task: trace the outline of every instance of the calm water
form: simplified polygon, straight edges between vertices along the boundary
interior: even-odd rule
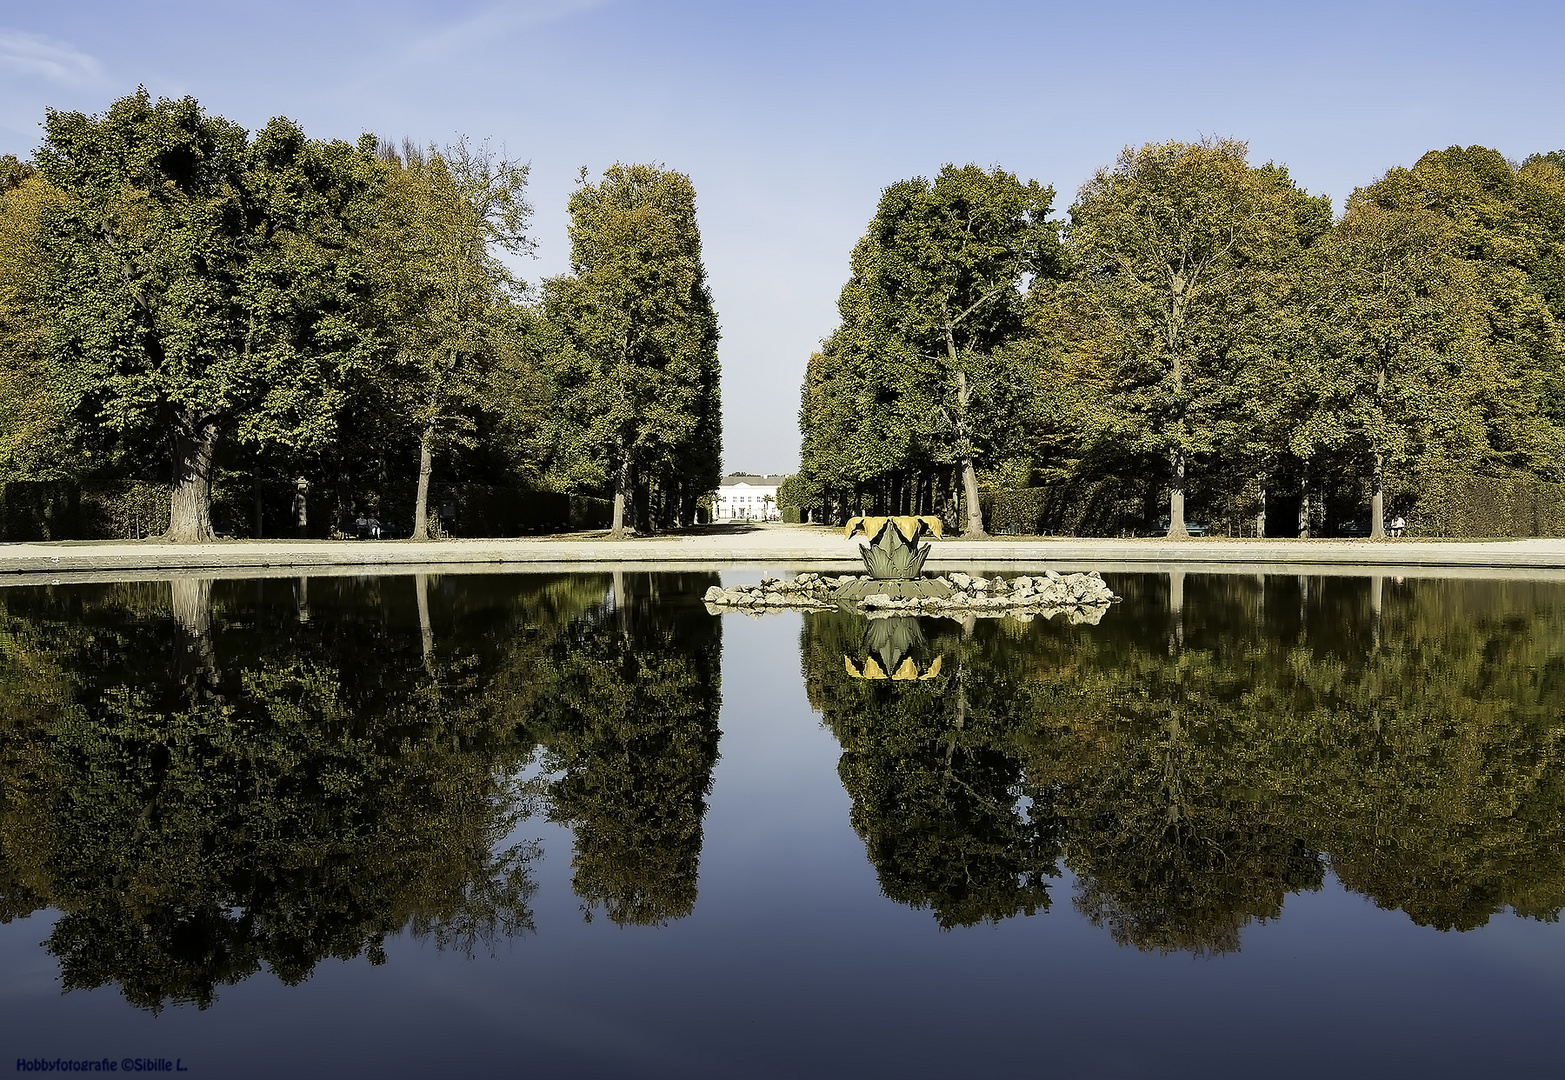
[[[1096,623],[711,616],[698,600],[716,573],[191,581],[0,589],[0,1068],[17,1058],[176,1059],[191,1077],[528,1075],[553,1077],[1350,1076],[1558,1076],[1565,1042],[1565,584],[1477,580],[1105,575],[1125,599]]]

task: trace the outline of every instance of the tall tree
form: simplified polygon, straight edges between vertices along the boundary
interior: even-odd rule
[[[553,365],[559,396],[557,472],[566,486],[613,488],[613,537],[625,535],[627,504],[632,502],[640,528],[649,526],[648,497],[655,486],[665,506],[677,505],[679,522],[689,522],[698,496],[718,486],[721,444],[717,319],[703,269],[693,186],[686,175],[652,166],[615,164],[595,186],[581,172],[579,188],[570,198],[571,274],[544,281],[544,313],[559,339]]]
[[[1260,372],[1283,330],[1279,300],[1287,292],[1289,257],[1330,223],[1329,205],[1296,189],[1283,168],[1248,166],[1245,143],[1212,138],[1195,144],[1174,142],[1125,149],[1113,166],[1102,169],[1084,186],[1072,210],[1067,239],[1076,264],[1080,309],[1094,323],[1085,340],[1104,369],[1111,409],[1121,420],[1113,434],[1166,461],[1170,487],[1169,537],[1188,537],[1184,517],[1187,476],[1193,456],[1211,453],[1233,438],[1246,415],[1245,403],[1274,390]]]
[[[1054,190],[1001,170],[947,164],[934,179],[916,178],[886,188],[870,226],[852,253],[853,275],[838,304],[844,322],[835,347],[864,359],[861,381],[880,384],[865,399],[890,408],[891,416],[869,428],[883,437],[894,459],[905,459],[915,448],[958,469],[966,501],[966,533],[985,536],[979,501],[975,463],[1001,445],[1020,413],[1016,400],[1025,382],[1014,369],[1004,348],[1020,336],[1022,289],[1029,277],[1053,275],[1061,265],[1058,231],[1048,220]]]
[[[1484,434],[1471,377],[1481,368],[1481,344],[1477,331],[1482,305],[1472,277],[1453,256],[1453,235],[1441,216],[1427,209],[1389,210],[1356,192],[1341,222],[1317,249],[1306,297],[1308,340],[1299,369],[1301,396],[1290,443],[1306,459],[1321,450],[1344,450],[1370,460],[1371,537],[1384,537],[1385,485],[1388,460],[1394,468],[1419,468],[1432,461],[1471,463],[1483,454]]]
[[[47,277],[43,246],[43,218],[57,202],[58,193],[29,166],[8,155],[0,158],[0,481],[20,479],[51,479],[70,471],[72,442],[69,419],[61,402],[49,353],[49,326],[39,297]]]
[[[253,446],[310,447],[330,439],[345,380],[374,354],[375,341],[365,328],[365,274],[353,270],[357,238],[364,231],[377,192],[372,156],[347,144],[311,142],[291,121],[276,118],[251,141],[241,127],[204,111],[194,99],[152,101],[142,89],[98,116],[49,111],[38,170],[64,197],[47,216],[47,247],[57,269],[44,292],[65,373],[64,396],[83,420],[119,435],[153,433],[167,442],[173,467],[170,541],[201,541],[213,536],[209,506],[214,455],[225,436]]]
[[[428,495],[436,450],[472,445],[478,414],[491,399],[489,380],[505,351],[511,303],[526,291],[499,256],[529,253],[535,245],[524,233],[532,211],[524,196],[529,167],[462,140],[442,150],[405,143],[401,154],[382,143],[379,156],[391,167],[379,239],[382,301],[398,354],[382,375],[382,391],[417,434],[419,461],[412,539],[428,539]]]
[[[1472,468],[1492,475],[1525,472],[1557,481],[1565,476],[1560,464],[1565,445],[1561,430],[1565,417],[1565,343],[1559,319],[1565,312],[1552,272],[1565,258],[1565,179],[1552,164],[1540,162],[1518,170],[1495,150],[1476,146],[1429,152],[1410,169],[1394,169],[1364,191],[1364,198],[1387,211],[1407,214],[1422,210],[1438,216],[1450,236],[1450,278],[1467,294],[1476,342],[1463,364],[1486,444]]]

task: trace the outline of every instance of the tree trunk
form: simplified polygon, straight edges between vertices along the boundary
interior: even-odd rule
[[[974,465],[972,458],[968,457],[961,460],[961,478],[966,505],[964,535],[981,538],[989,536],[984,528]]]
[[[306,478],[301,476],[295,479],[295,490],[293,504],[295,537],[304,538],[308,536],[308,517],[307,513],[309,482]]]
[[[1309,485],[1309,470],[1307,462],[1302,472],[1301,485],[1301,499],[1297,522],[1297,534],[1300,539],[1310,539],[1311,511],[1311,493]]]
[[[301,576],[296,579],[294,588],[297,620],[301,624],[307,624],[311,617],[308,593],[308,577]]]
[[[626,534],[625,525],[626,503],[631,488],[631,461],[628,451],[622,451],[620,463],[616,470],[612,525],[608,538],[616,540],[623,539]]]
[[[207,542],[215,538],[211,520],[210,487],[214,453],[219,434],[218,425],[213,419],[183,422],[176,426],[173,443],[174,473],[171,500],[170,525],[162,540],[175,543]]]
[[[1185,571],[1170,571],[1170,608],[1172,640],[1171,652],[1182,649],[1184,642],[1184,599]]]
[[[1170,453],[1171,477],[1169,526],[1166,536],[1170,539],[1190,539],[1185,523],[1185,497],[1186,457],[1182,447],[1176,446]]]
[[[420,446],[420,467],[414,513],[414,523],[410,540],[428,540],[428,498],[430,479],[432,472],[432,445],[434,434],[434,424],[429,424],[421,435]]]
[[[1256,518],[1257,539],[1264,539],[1266,535],[1266,499],[1265,474],[1257,474],[1260,485],[1258,504],[1258,510]]]
[[[1377,452],[1374,456],[1374,463],[1372,476],[1371,517],[1370,539],[1385,539],[1383,478],[1384,474],[1384,455]]]

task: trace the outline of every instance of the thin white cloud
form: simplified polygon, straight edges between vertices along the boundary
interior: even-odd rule
[[[0,67],[27,77],[39,78],[61,86],[78,88],[102,85],[107,81],[101,64],[96,58],[73,47],[66,42],[40,35],[0,28]]]
[[[420,63],[446,58],[476,43],[503,37],[520,29],[565,20],[582,13],[605,6],[613,0],[512,0],[493,5],[411,44],[407,51],[407,59]]]
[[[479,47],[503,40],[523,29],[567,20],[578,15],[606,6],[618,0],[501,0],[454,22],[406,38],[358,66],[359,75],[337,89],[341,95],[361,94],[374,86],[395,81],[410,72],[441,64]]]

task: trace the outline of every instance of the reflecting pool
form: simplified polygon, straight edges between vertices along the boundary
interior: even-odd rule
[[[0,1053],[18,1061],[168,1061],[196,1076],[513,1074],[594,1077],[1557,1075],[1565,965],[1565,582],[1197,573],[1103,575],[1123,599],[1099,619],[872,619],[844,612],[713,616],[700,600],[708,586],[758,579],[760,572],[203,579],[0,588]]]

